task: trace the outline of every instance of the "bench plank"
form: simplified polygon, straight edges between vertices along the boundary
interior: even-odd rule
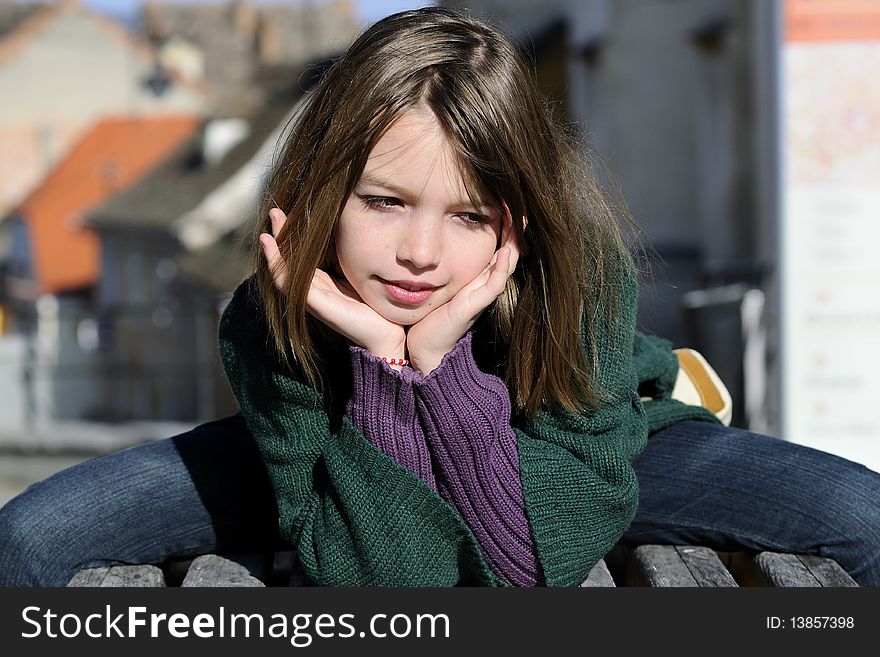
[[[109,566],[102,568],[94,568],[81,570],[74,575],[68,583],[66,587],[100,587],[106,576],[109,571]]]
[[[615,587],[616,585],[603,558],[592,568],[586,579],[582,582],[581,587]]]
[[[858,583],[833,559],[810,555],[798,555],[798,558],[823,587],[858,587]]]
[[[264,583],[251,575],[245,567],[237,563],[216,555],[202,555],[193,560],[181,585],[183,587],[265,587]]]
[[[660,545],[640,545],[633,550],[632,559],[639,573],[650,587],[697,587],[698,583],[687,567],[674,546]]]
[[[819,581],[796,555],[770,552],[760,552],[755,557],[755,561],[767,581],[768,585],[778,587],[818,587],[823,586]]]
[[[689,571],[700,587],[738,587],[734,578],[713,550],[705,547],[695,546],[675,546],[676,551],[681,557]]]
[[[632,559],[635,564],[637,573],[646,585],[652,587],[736,587],[737,583],[713,550],[704,547],[694,546],[642,545],[633,550]]]
[[[164,575],[158,567],[150,565],[126,565],[82,570],[68,582],[67,587],[166,587]]]
[[[817,556],[764,552],[754,555],[748,552],[720,553],[702,546],[643,545],[633,548],[619,544],[593,567],[581,587],[649,586],[654,587],[730,587],[734,586],[819,587],[857,587],[858,583],[834,560]],[[232,555],[203,555],[191,561],[172,561],[163,565],[165,572],[152,565],[132,565],[84,569],[71,578],[68,587],[163,587],[167,586],[210,587],[309,586],[308,582],[293,550],[279,552]],[[611,575],[612,570],[623,579],[616,583]]]

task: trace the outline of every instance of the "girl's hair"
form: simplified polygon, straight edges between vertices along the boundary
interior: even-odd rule
[[[284,288],[280,293],[258,248],[255,255],[258,285],[277,347],[289,364],[297,363],[310,384],[326,390],[321,364],[328,331],[306,312],[306,299],[315,268],[334,269],[336,222],[360,177],[371,150],[391,123],[404,111],[419,106],[432,110],[454,151],[470,196],[508,205],[522,256],[503,294],[482,316],[477,329],[498,355],[498,372],[504,377],[517,408],[533,415],[547,403],[575,412],[598,405],[604,396],[598,384],[598,338],[617,320],[620,270],[628,261],[614,208],[589,170],[577,142],[552,120],[553,111],[541,98],[530,71],[509,39],[495,27],[447,9],[432,7],[393,14],[369,27],[328,71],[291,122],[285,145],[270,177],[260,213],[259,232],[272,232],[267,210],[276,205],[287,214],[287,222],[276,238],[288,272]],[[520,217],[529,219],[525,232]]]

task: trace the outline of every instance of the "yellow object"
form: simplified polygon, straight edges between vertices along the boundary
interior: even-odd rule
[[[687,348],[673,350],[679,361],[679,371],[671,397],[686,404],[702,406],[717,416],[728,427],[732,418],[732,399],[729,392],[717,374],[700,353],[695,350]]]

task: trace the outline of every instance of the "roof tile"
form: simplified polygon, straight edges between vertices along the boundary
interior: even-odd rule
[[[198,117],[182,116],[142,118],[110,118],[101,121],[78,143],[34,192],[22,203],[14,214],[22,217],[28,228],[35,274],[41,291],[54,293],[96,284],[100,271],[99,243],[94,230],[82,224],[87,213],[110,197],[123,191],[135,183],[162,161],[195,131],[199,122]]]

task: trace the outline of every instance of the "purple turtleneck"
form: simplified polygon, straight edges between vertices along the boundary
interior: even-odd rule
[[[510,425],[510,401],[504,381],[481,371],[475,363],[471,348],[472,333],[467,333],[444,358],[440,365],[426,377],[408,366],[399,372],[357,345],[350,348],[354,375],[353,393],[347,407],[347,416],[373,444],[420,477],[445,500],[457,509],[471,529],[480,544],[488,564],[504,580],[515,586],[532,586],[544,583],[543,576],[526,515],[520,478],[516,436]]]

